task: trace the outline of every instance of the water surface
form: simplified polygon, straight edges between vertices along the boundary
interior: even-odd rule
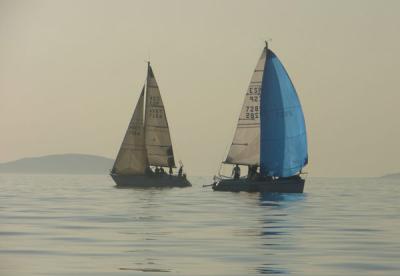
[[[192,177],[193,188],[155,189],[117,189],[109,176],[61,175],[12,175],[2,174],[0,178],[0,276],[25,275],[191,275],[227,275],[231,276],[280,274],[289,275],[400,275],[400,208],[399,204],[400,180],[349,178],[308,178],[303,195],[269,195],[216,192],[200,186],[210,183],[210,177]]]

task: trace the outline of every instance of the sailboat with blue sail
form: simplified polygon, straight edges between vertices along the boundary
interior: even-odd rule
[[[242,108],[233,140],[224,164],[234,165],[233,178],[229,178],[218,175],[211,187],[217,191],[231,191],[297,193],[302,193],[305,181],[302,177],[302,169],[308,164],[307,136],[303,111],[295,88],[287,72],[277,56],[268,47],[267,42],[259,59],[251,79]],[[243,165],[248,167],[248,175],[240,178],[240,169]]]

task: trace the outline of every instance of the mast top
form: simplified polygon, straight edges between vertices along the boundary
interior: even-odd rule
[[[149,75],[149,73],[151,69],[150,62],[150,60],[146,60],[147,66],[147,73],[148,71],[147,78]]]
[[[272,38],[267,38],[269,39],[265,40],[265,46],[267,50],[268,48],[268,42],[272,41]]]

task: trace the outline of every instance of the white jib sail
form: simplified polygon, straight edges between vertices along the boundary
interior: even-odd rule
[[[149,165],[156,166],[171,167],[175,167],[175,163],[167,119],[164,107],[159,88],[150,65],[149,63],[148,67],[147,86],[146,97],[145,120],[145,141]]]
[[[128,175],[137,174],[144,174],[146,167],[148,163],[147,158],[144,135],[143,115],[144,101],[144,87],[143,89],[138,102],[135,109],[127,130],[125,135],[121,146],[114,164],[113,171],[118,174],[130,174]]]
[[[246,93],[244,101],[233,140],[227,157],[225,163],[233,164],[252,165],[259,165],[260,161],[260,103],[261,87],[266,57],[266,48],[264,48],[251,79],[250,84]]]

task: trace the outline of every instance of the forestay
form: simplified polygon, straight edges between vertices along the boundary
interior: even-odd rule
[[[303,113],[296,91],[286,71],[276,55],[272,51],[268,50],[267,59],[265,66],[265,72],[263,78],[261,100],[261,155],[260,160],[261,174],[270,176],[287,177],[294,175],[300,171],[308,162],[306,131]]]
[[[251,79],[250,84],[246,93],[242,108],[233,140],[227,157],[225,163],[248,165],[259,165],[260,159],[260,101],[261,87],[265,64],[266,54],[266,49],[264,49],[259,59],[256,67]]]
[[[147,163],[147,156],[145,144],[144,133],[143,117],[144,99],[144,87],[137,104],[130,122],[119,151],[115,162],[113,168],[112,172],[122,175],[127,174],[144,174]]]
[[[158,86],[151,67],[149,63],[148,68],[146,101],[145,116],[145,141],[149,165],[156,166],[171,167],[175,167],[174,157],[167,119],[159,88]]]

